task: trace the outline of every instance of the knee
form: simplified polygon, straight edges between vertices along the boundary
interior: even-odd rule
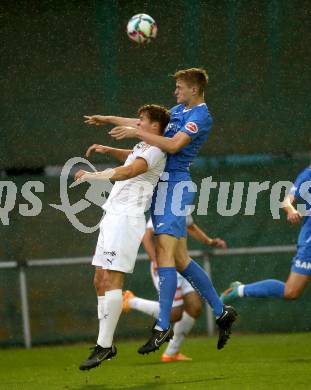
[[[168,266],[172,265],[174,261],[174,257],[172,251],[170,250],[166,250],[168,249],[163,246],[160,246],[156,248],[156,255],[158,266],[162,267],[163,266]]]
[[[188,257],[184,257],[182,261],[182,258],[180,257],[175,259],[176,266],[176,270],[180,273],[182,273],[188,266],[190,262],[190,259]]]
[[[175,323],[176,322],[180,321],[182,317],[182,312],[183,310],[181,305],[180,307],[174,308],[172,309],[171,314],[171,322]]]
[[[297,299],[301,295],[301,291],[300,290],[296,288],[288,287],[286,285],[284,293],[284,298],[288,300],[293,300]]]
[[[102,295],[102,294],[105,290],[105,277],[104,279],[103,275],[97,275],[95,274],[93,281],[94,286],[96,291],[98,295]]]
[[[189,305],[185,307],[185,311],[186,311],[188,315],[195,319],[196,319],[201,315],[202,309],[202,303],[199,301],[191,305]]]
[[[189,316],[196,319],[200,317],[202,310],[202,303],[200,299],[200,298],[196,299],[191,300],[191,304],[186,304],[185,306],[185,310]]]

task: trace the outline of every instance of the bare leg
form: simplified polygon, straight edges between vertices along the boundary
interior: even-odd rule
[[[307,275],[303,275],[295,272],[291,272],[285,284],[284,298],[287,299],[297,299],[303,292],[311,279],[311,277]]]

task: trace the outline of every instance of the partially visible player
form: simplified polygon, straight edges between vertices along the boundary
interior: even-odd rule
[[[137,351],[142,354],[147,354],[158,349],[166,341],[172,336],[172,329],[170,325],[170,315],[177,284],[176,269],[182,274],[209,304],[213,310],[219,330],[217,348],[222,350],[230,336],[232,326],[237,316],[235,309],[222,303],[208,275],[197,262],[189,257],[186,239],[186,216],[189,212],[194,198],[194,192],[190,172],[190,166],[207,139],[212,126],[212,118],[204,98],[204,91],[208,81],[208,75],[204,69],[196,68],[177,71],[174,76],[176,83],[175,93],[178,104],[170,110],[171,118],[163,136],[150,134],[135,127],[134,119],[128,118],[97,116],[86,116],[86,123],[95,125],[110,123],[118,126],[110,131],[111,136],[119,140],[126,138],[138,138],[167,152],[168,156],[164,174],[161,178],[153,197],[153,202],[151,208],[151,214],[155,228],[158,269],[160,276],[160,311],[158,320],[153,328],[149,340]],[[176,202],[174,195],[176,189],[182,190],[180,202]]]
[[[221,296],[222,302],[230,302],[238,298],[251,297],[272,297],[290,300],[298,298],[303,292],[307,286],[311,278],[311,185],[311,165],[300,173],[296,179],[294,185],[291,189],[289,194],[284,198],[283,207],[287,215],[287,221],[292,224],[298,224],[303,220],[302,225],[298,239],[297,248],[297,252],[292,261],[291,271],[287,280],[285,283],[279,280],[272,279],[264,280],[249,284],[243,284],[239,282],[233,282],[227,290],[225,290]],[[301,202],[306,206],[307,215],[303,217],[294,206],[296,202]]]
[[[95,267],[94,283],[98,298],[98,308],[99,330],[97,342],[91,354],[80,366],[80,370],[88,370],[98,366],[105,360],[114,357],[117,352],[116,348],[113,344],[113,337],[122,309],[122,290],[125,274],[133,272],[138,250],[145,231],[146,223],[144,213],[151,198],[154,189],[165,166],[166,156],[159,148],[148,145],[144,142],[140,142],[132,150],[111,150],[99,145],[90,147],[87,152],[88,156],[94,150],[105,152],[109,152],[125,162],[123,166],[101,172],[92,173],[80,170],[75,177],[75,181],[95,180],[112,180],[116,182],[103,208],[106,213],[100,224],[100,231],[94,257],[92,263]],[[154,105],[147,105],[139,108],[139,119],[136,126],[154,134],[162,134],[169,120],[169,113],[165,108]]]
[[[202,304],[199,296],[189,282],[178,273],[177,276],[177,287],[173,303],[171,314],[171,322],[175,323],[174,328],[174,338],[170,340],[169,344],[161,358],[161,362],[168,362],[192,360],[180,352],[180,348],[186,335],[190,332],[201,313]],[[157,318],[159,314],[159,302],[140,298],[134,295],[134,293],[128,290],[123,295],[123,311],[128,312],[132,309],[139,311]],[[159,276],[157,270],[156,253],[154,239],[154,230],[151,218],[147,223],[145,235],[142,242],[151,262],[150,267],[151,275],[155,288],[159,293]],[[225,249],[227,245],[225,241],[219,238],[210,238],[195,222],[190,214],[187,218],[187,231],[190,236],[196,240],[204,244]]]

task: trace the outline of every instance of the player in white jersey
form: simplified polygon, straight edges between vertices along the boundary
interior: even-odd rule
[[[200,316],[202,307],[200,297],[191,285],[181,274],[177,273],[177,287],[173,303],[171,314],[171,322],[175,323],[174,328],[174,336],[165,351],[161,357],[161,362],[187,361],[185,360],[192,360],[180,352],[180,348],[186,335],[190,332],[194,325],[197,318]],[[139,311],[157,318],[159,313],[159,302],[145,299],[135,296],[133,292],[128,290],[123,293],[123,311],[128,312],[132,309]],[[154,230],[151,217],[147,223],[143,241],[144,248],[150,259],[150,266],[151,276],[155,287],[159,293],[159,276],[157,270],[156,253],[154,239]],[[211,238],[195,223],[191,215],[188,215],[186,220],[187,228],[187,233],[196,240],[210,246],[220,247],[224,249],[228,246],[225,241],[219,238]]]
[[[99,332],[96,346],[91,354],[80,366],[80,370],[89,370],[99,365],[105,360],[115,356],[117,352],[116,348],[113,344],[113,337],[122,309],[122,291],[125,274],[133,272],[138,250],[145,231],[146,223],[144,213],[152,196],[155,187],[164,169],[166,161],[166,155],[157,147],[151,146],[141,141],[131,150],[114,149],[99,145],[92,145],[87,152],[87,156],[94,150],[112,154],[120,160],[125,160],[124,165],[113,169],[92,173],[81,170],[75,176],[76,181],[88,181],[96,179],[116,181],[107,201],[103,207],[106,213],[100,224],[100,230],[96,248],[92,263],[95,267],[94,283],[98,299]],[[165,108],[154,105],[145,105],[138,110],[139,118],[137,125],[144,130],[153,134],[162,134],[169,120],[169,113]]]

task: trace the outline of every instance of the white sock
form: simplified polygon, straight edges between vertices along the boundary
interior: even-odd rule
[[[129,299],[129,306],[133,309],[137,310],[146,314],[155,317],[153,318],[158,318],[159,314],[159,302],[157,301],[148,300],[136,297],[132,297],[134,298]]]
[[[99,329],[99,333],[98,337],[97,344],[105,348],[111,347],[115,330],[122,310],[122,289],[115,289],[117,290],[106,291],[104,299],[104,305],[100,301],[99,320],[100,324]]]
[[[185,336],[190,332],[194,325],[196,320],[192,317],[188,315],[184,310],[183,313],[181,320],[175,323],[174,328],[174,335],[173,339],[171,339],[165,353],[169,355],[173,355],[179,352],[180,348],[181,345],[184,340]]]
[[[240,285],[239,287],[238,285],[237,292],[239,296],[239,297],[243,297],[244,295],[244,291],[245,285]]]
[[[104,307],[105,301],[105,297],[104,295],[102,296],[98,296],[98,304],[97,309],[98,313],[99,325],[98,340],[99,340],[103,332],[103,327],[104,323],[101,319],[103,318],[104,314]]]

